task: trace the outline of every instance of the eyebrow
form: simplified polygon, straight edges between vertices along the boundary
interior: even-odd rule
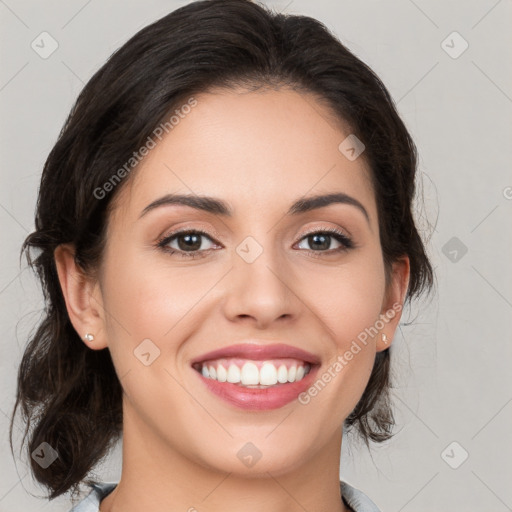
[[[232,217],[232,211],[229,206],[225,201],[214,197],[206,196],[174,194],[167,194],[147,205],[141,213],[139,219],[156,208],[166,205],[181,205],[186,206],[213,214],[225,217]],[[300,199],[293,203],[289,209],[286,215],[297,215],[333,204],[345,204],[353,206],[360,210],[364,215],[369,225],[370,222],[369,214],[363,205],[356,199],[344,193],[333,193],[313,196]]]

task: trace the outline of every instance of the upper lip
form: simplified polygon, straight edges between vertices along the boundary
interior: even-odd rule
[[[281,343],[268,345],[251,342],[245,342],[224,347],[204,354],[192,360],[191,365],[208,360],[231,357],[238,357],[243,359],[256,360],[266,360],[280,358],[292,358],[304,361],[313,364],[320,364],[320,358],[313,354],[297,347]]]

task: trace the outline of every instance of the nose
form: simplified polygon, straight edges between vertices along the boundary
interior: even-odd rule
[[[293,276],[289,266],[273,251],[265,249],[253,262],[246,261],[235,252],[233,256],[233,266],[227,277],[225,285],[226,295],[224,303],[224,313],[231,322],[238,322],[242,321],[254,324],[254,328],[265,329],[275,321],[290,321],[297,317],[301,303],[292,289],[293,283]]]

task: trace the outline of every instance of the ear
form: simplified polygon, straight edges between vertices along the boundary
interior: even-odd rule
[[[104,327],[103,303],[99,283],[85,273],[75,260],[75,250],[73,244],[61,244],[54,250],[54,257],[61,288],[65,301],[68,314],[71,322],[83,342],[90,348],[95,350],[104,349],[107,345]],[[87,341],[84,337],[87,332],[94,336],[93,340]]]
[[[394,336],[400,320],[408,287],[410,275],[410,262],[408,256],[404,256],[392,264],[392,273],[391,278],[383,303],[380,316],[383,326],[380,330],[377,336],[376,347],[376,351],[379,352],[389,348]]]

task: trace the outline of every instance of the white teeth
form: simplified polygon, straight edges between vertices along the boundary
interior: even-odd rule
[[[282,364],[277,371],[277,381],[280,383],[284,383],[288,382],[288,371],[286,367],[286,365]]]
[[[241,383],[244,385],[259,385],[259,374],[258,367],[254,363],[248,362],[243,365],[241,372]]]
[[[217,380],[220,382],[226,382],[227,378],[227,372],[223,365],[219,364],[217,368]]]
[[[306,365],[292,365],[289,369],[284,363],[277,367],[271,362],[264,362],[260,368],[253,362],[249,361],[244,363],[241,369],[237,364],[231,363],[227,369],[225,365],[219,363],[203,364],[201,370],[203,377],[213,379],[222,382],[226,382],[250,387],[259,385],[264,386],[271,386],[299,381],[303,379],[311,369],[310,363],[303,363]]]
[[[259,379],[259,384],[266,385],[275,385],[278,380],[277,371],[274,365],[269,363],[264,363],[262,367],[261,367]]]
[[[229,367],[227,375],[227,382],[232,383],[239,383],[241,379],[241,374],[240,369],[237,365],[233,364],[232,363]]]

